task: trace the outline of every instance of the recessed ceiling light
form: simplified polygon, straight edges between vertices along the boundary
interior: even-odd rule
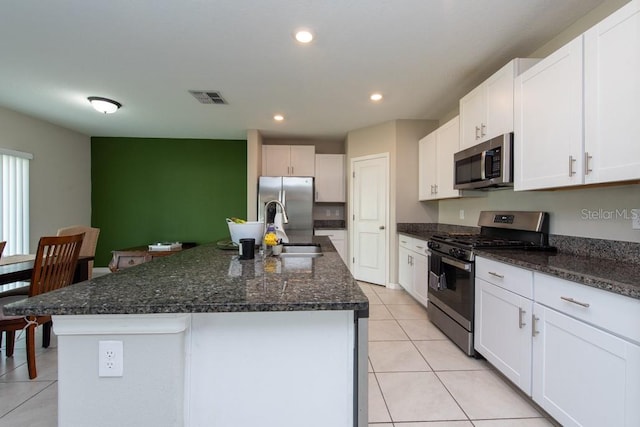
[[[116,101],[106,98],[100,97],[96,97],[92,96],[87,98],[94,109],[99,112],[106,114],[110,114],[116,112],[122,105]]]
[[[295,33],[295,38],[298,42],[306,44],[306,43],[310,43],[313,39],[313,35],[310,31],[306,30],[300,30]]]
[[[282,121],[284,120],[284,116],[279,114],[275,114],[277,115],[274,115],[273,119],[276,121]]]
[[[381,101],[383,97],[382,94],[378,93],[374,93],[370,95],[370,100],[374,101],[375,102]]]

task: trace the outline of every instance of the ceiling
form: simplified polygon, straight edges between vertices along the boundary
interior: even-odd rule
[[[247,129],[258,129],[268,138],[343,139],[348,131],[395,119],[438,119],[455,109],[459,98],[513,57],[526,56],[602,2],[598,0],[228,0],[119,0],[101,1],[71,0],[57,1],[25,0],[1,2],[0,16],[0,105],[91,136],[110,136],[245,139]],[[103,96],[119,101],[123,106],[116,114],[102,115],[88,105],[87,96]],[[200,105],[188,90],[218,90],[229,105]],[[307,46],[297,43],[291,34],[302,26],[315,32],[315,40]],[[383,102],[373,103],[368,97],[374,90],[384,94]],[[285,120],[279,123],[272,120],[275,113],[284,114]]]

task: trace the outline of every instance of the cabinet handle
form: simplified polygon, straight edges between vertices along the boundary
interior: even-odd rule
[[[415,245],[417,246],[415,247],[421,250],[425,248],[422,246]]]
[[[476,126],[475,127],[475,138],[476,140],[480,139],[479,132],[480,134],[480,127]]]
[[[576,300],[571,297],[567,297],[561,296],[560,298],[565,301],[575,304],[579,305],[586,308],[590,307],[590,304],[588,303],[581,302]]]
[[[438,192],[438,185],[436,185],[438,184],[434,185],[435,190],[435,194],[439,193]]]
[[[575,160],[571,154],[569,157],[569,177],[572,177],[576,173],[573,169],[573,163],[576,162],[576,158]]]
[[[493,276],[497,277],[501,279],[504,279],[504,275],[499,274],[495,272],[490,271],[487,273]]]
[[[534,337],[538,335],[539,333],[539,331],[537,329],[537,321],[540,320],[540,319],[533,314],[532,315],[532,336]]]
[[[585,175],[587,175],[591,172],[593,171],[589,166],[589,162],[592,158],[592,156],[587,152],[585,152],[585,160],[584,158],[585,166]]]
[[[520,307],[519,308],[519,328],[522,329],[526,324],[523,319],[524,319],[524,316],[526,313],[527,312]]]
[[[402,243],[406,244],[407,242],[403,240],[401,240],[401,244]]]
[[[481,137],[487,136],[486,135],[486,126],[483,122],[481,125]]]
[[[291,175],[294,175],[294,166],[291,166]]]

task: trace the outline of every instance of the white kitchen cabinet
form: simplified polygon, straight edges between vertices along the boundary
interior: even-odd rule
[[[535,324],[533,344],[533,399],[546,411],[564,426],[640,426],[640,346],[540,304],[536,303],[534,307]],[[634,322],[632,317],[626,322]]]
[[[474,337],[474,348],[504,375],[527,394],[531,396],[531,365],[532,349],[531,326],[533,283],[533,272],[482,258],[476,258]]]
[[[344,203],[346,200],[345,154],[315,154],[315,202],[337,202]]]
[[[534,59],[516,58],[508,63],[472,91],[460,99],[460,151],[502,134],[513,132],[514,128],[513,116],[514,112],[514,80],[517,75],[529,68],[540,59]]]
[[[431,200],[460,197],[460,191],[453,188],[454,182],[454,173],[453,156],[455,152],[459,151],[460,144],[459,137],[459,116],[457,116],[420,140],[419,145],[419,200]]]
[[[640,179],[640,146],[637,142],[640,130],[640,1],[633,1],[622,8],[589,30],[584,35],[584,62],[585,106],[585,164],[584,171],[585,183],[599,183]]]
[[[514,190],[526,190],[567,186],[581,184],[583,172],[583,126],[582,107],[583,103],[582,54],[582,35],[539,62],[516,78],[515,91],[514,184]]]
[[[262,175],[267,176],[315,176],[315,146],[291,145],[263,145],[262,162]]]
[[[634,0],[611,15],[516,78],[515,93],[514,190],[528,190],[633,180],[640,179],[640,145],[634,143],[640,131],[640,16],[640,0]]]
[[[347,250],[347,235],[346,230],[342,229],[319,229],[314,231],[315,236],[328,236],[344,263],[348,266],[347,257],[348,259]]]
[[[428,299],[427,293],[428,285],[429,252],[426,241],[404,235],[399,235],[398,264],[398,281],[401,286],[418,301],[426,306]]]

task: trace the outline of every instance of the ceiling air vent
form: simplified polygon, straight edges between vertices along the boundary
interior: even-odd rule
[[[211,90],[212,91],[206,91],[188,90],[200,103],[205,104],[228,104],[226,100],[221,96],[220,92]]]

